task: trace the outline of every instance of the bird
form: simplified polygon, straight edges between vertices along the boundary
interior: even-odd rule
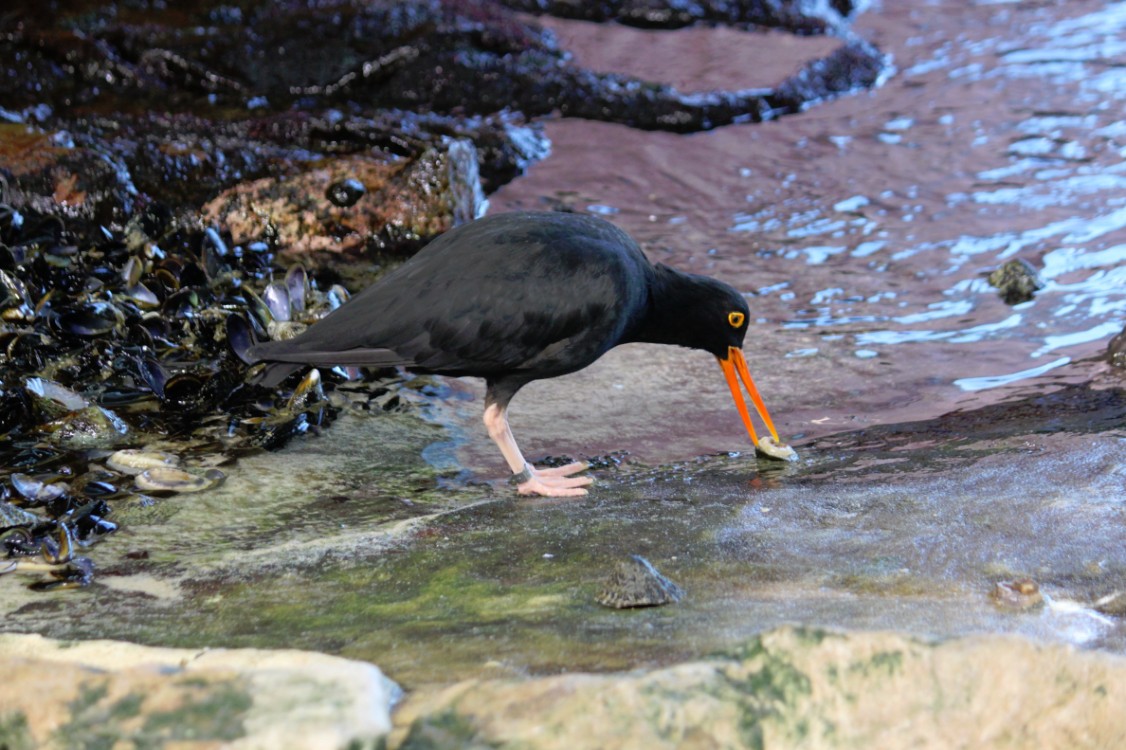
[[[579,474],[589,467],[582,461],[551,468],[532,467],[520,450],[508,423],[508,407],[519,390],[532,381],[565,375],[585,368],[612,348],[624,343],[656,343],[701,350],[716,356],[752,443],[779,457],[790,458],[753,381],[742,349],[750,320],[746,298],[725,282],[650,262],[631,236],[609,221],[593,215],[553,211],[523,211],[488,215],[447,231],[296,337],[253,344],[246,352],[249,361],[272,363],[286,373],[298,366],[401,367],[413,372],[484,378],[486,388],[483,423],[502,454],[520,494],[555,497],[584,495],[593,478]],[[771,437],[759,441],[737,378],[741,379]]]

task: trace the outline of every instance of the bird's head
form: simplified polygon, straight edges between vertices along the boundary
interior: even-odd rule
[[[743,345],[750,321],[748,305],[744,297],[732,287],[713,278],[683,273],[659,264],[658,271],[663,276],[654,329],[645,340],[661,343],[671,343],[707,351],[717,357],[747,431],[756,446],[763,447],[755,431],[739,381],[743,383],[757,412],[776,443],[780,443],[775,427],[752,379],[743,351]]]
[[[732,349],[741,350],[750,322],[748,305],[744,297],[729,285],[711,278],[700,276],[689,276],[697,286],[694,303],[685,306],[680,312],[680,321],[686,330],[685,335],[691,347],[704,350],[721,359],[727,357]]]

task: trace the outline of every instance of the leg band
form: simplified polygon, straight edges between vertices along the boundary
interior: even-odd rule
[[[531,468],[526,462],[521,472],[513,474],[509,481],[511,484],[518,485],[528,481],[534,476]]]

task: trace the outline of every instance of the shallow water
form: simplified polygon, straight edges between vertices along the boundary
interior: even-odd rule
[[[779,122],[732,127],[686,137],[574,120],[548,122],[553,155],[492,197],[492,211],[559,204],[602,214],[637,236],[652,259],[726,279],[749,295],[755,320],[746,346],[761,389],[783,434],[812,437],[859,425],[929,416],[1088,378],[1086,363],[1126,321],[1126,80],[1122,72],[1126,3],[1083,2],[1054,5],[982,2],[875,3],[855,24],[855,31],[892,55],[897,72],[879,89],[827,103]],[[552,450],[538,435],[555,434],[574,451],[628,450],[647,461],[669,460],[710,450],[741,448],[738,425],[712,365],[692,362],[701,355],[652,347],[643,354],[621,354],[594,377],[548,384],[516,399],[514,420],[526,413],[531,452]],[[831,40],[794,40],[783,35],[693,30],[703,42],[691,47],[664,40],[676,36],[553,20],[552,26],[581,65],[636,73],[665,70],[675,57],[683,90],[763,85],[786,75],[783,54],[821,55]],[[989,272],[1014,256],[1032,262],[1046,286],[1031,303],[1008,307],[985,279]],[[569,401],[596,400],[598,420],[576,415],[552,422]],[[622,386],[620,398],[591,394]],[[611,432],[599,428],[602,419],[618,426]]]

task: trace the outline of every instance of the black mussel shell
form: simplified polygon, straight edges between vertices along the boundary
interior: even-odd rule
[[[194,314],[201,304],[199,294],[193,289],[184,287],[167,298],[162,306],[162,311],[166,316],[179,317],[186,317]]]
[[[306,309],[308,293],[308,275],[304,267],[298,263],[288,269],[285,278],[285,284],[288,290],[291,311],[299,313]]]
[[[178,411],[193,411],[199,408],[205,400],[204,392],[205,379],[194,373],[180,373],[173,376],[166,381],[161,398],[163,405]]]
[[[160,400],[164,398],[165,386],[170,376],[167,371],[160,362],[150,357],[146,357],[139,362],[138,367],[140,378]]]
[[[326,190],[326,198],[335,205],[342,208],[350,207],[356,204],[366,192],[366,188],[362,182],[353,178],[349,178],[332,183]]]
[[[35,426],[34,411],[29,394],[22,388],[0,390],[0,434],[6,435],[16,431],[31,429]]]
[[[54,326],[57,331],[64,334],[82,337],[92,337],[103,336],[115,330],[119,323],[117,316],[113,314],[112,308],[105,305],[98,306],[90,305],[61,311],[55,319]]]
[[[291,305],[288,286],[283,282],[271,282],[263,292],[262,298],[274,321],[284,322],[291,320]]]
[[[234,314],[227,317],[225,323],[227,342],[233,354],[246,365],[254,364],[247,352],[252,345],[256,342],[249,323],[242,314]]]
[[[145,326],[140,323],[134,323],[127,329],[126,336],[126,343],[131,345],[150,348],[151,349],[154,345],[153,337],[149,330]]]
[[[164,204],[157,202],[153,202],[143,208],[136,217],[141,230],[150,240],[159,240],[168,232],[172,219],[172,211]]]

